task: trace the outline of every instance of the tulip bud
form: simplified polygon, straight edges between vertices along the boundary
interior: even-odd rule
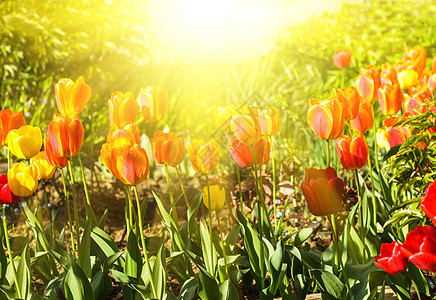
[[[359,132],[363,134],[373,128],[374,119],[373,121],[372,103],[363,99],[362,99],[357,116],[355,119],[351,120],[350,124],[352,129]]]
[[[370,65],[366,68],[360,69],[359,74],[356,79],[356,87],[359,93],[365,100],[372,101],[376,101],[378,93],[377,92],[381,84],[380,73],[375,65]]]
[[[278,132],[280,125],[280,110],[274,107],[270,107],[272,108],[265,109],[258,115],[259,117],[259,122],[262,134],[269,136],[274,135]]]
[[[119,126],[123,126],[127,123],[134,123],[137,116],[139,112],[139,106],[134,97],[132,92],[128,92],[124,94],[122,92],[116,91],[111,94],[111,98],[107,100],[108,104],[109,112],[111,124],[115,124]]]
[[[194,138],[192,142],[192,145],[188,145],[188,154],[189,154],[193,169],[200,174],[207,174],[216,168],[219,162],[220,158],[220,153],[217,142],[213,139],[207,142],[200,139]]]
[[[75,82],[68,78],[61,78],[55,86],[55,93],[57,105],[58,109],[61,114],[70,118],[76,118],[84,108],[89,100],[91,94],[91,90],[90,86],[86,84],[84,76],[79,76]]]
[[[337,50],[333,56],[333,61],[335,65],[338,69],[347,68],[348,68],[351,60],[351,52],[348,50]]]
[[[137,98],[137,102],[139,105],[141,113],[147,121],[153,123],[157,122],[162,119],[167,109],[168,105],[168,97],[165,91],[159,86],[155,87],[149,86],[145,88],[141,88],[140,92]]]
[[[344,116],[344,120],[351,120],[356,118],[359,111],[360,101],[361,103],[361,98],[357,90],[353,87],[349,87],[351,88],[343,89],[335,88],[333,92],[334,92],[334,97],[341,103]]]
[[[400,109],[403,102],[404,98],[403,94],[398,84],[394,85],[383,85],[378,91],[380,107],[382,114],[389,116],[397,114]]]
[[[351,137],[345,135],[341,135],[335,143],[340,160],[341,164],[345,169],[350,170],[361,169],[366,164],[368,156],[368,150],[367,145],[363,137],[359,134]]]
[[[343,131],[344,123],[343,113],[341,104],[336,98],[332,97],[332,98],[326,100],[314,99],[309,100],[310,106],[307,115],[307,120],[309,125],[316,135],[321,139],[326,140],[335,139],[341,135]]]
[[[0,110],[0,147],[6,144],[7,140],[7,136],[8,134],[11,130],[20,128],[22,126],[26,125],[23,115],[21,111],[17,112],[12,112],[10,109]]]
[[[8,135],[7,140],[9,150],[16,156],[22,159],[29,159],[38,154],[42,146],[42,136],[41,132],[39,128],[28,125],[24,125],[18,129],[11,130]]]
[[[9,187],[14,194],[21,197],[31,196],[36,190],[38,185],[37,172],[36,168],[32,165],[26,166],[24,162],[20,162],[13,165],[11,169],[9,169],[7,174]]]
[[[78,154],[83,142],[84,136],[84,129],[82,124],[78,118],[72,119],[66,116],[60,115],[54,115],[52,120],[49,124],[48,131],[48,135],[52,149],[55,155],[59,157],[66,158],[72,158]]]
[[[211,210],[217,210],[221,209],[224,205],[225,201],[225,190],[224,188],[220,189],[218,185],[213,185],[209,187],[210,191],[210,200],[209,199],[209,194],[208,187],[204,187],[203,192],[203,202],[206,207]],[[209,206],[209,201],[210,201],[210,205]]]
[[[152,151],[154,158],[157,163],[164,164],[175,167],[181,163],[184,159],[185,153],[184,146],[184,142],[183,138],[178,139],[175,133],[171,131],[169,133],[165,133],[161,131],[156,131],[154,134],[154,138],[151,139]]]

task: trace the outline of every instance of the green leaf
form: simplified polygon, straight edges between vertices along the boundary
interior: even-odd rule
[[[181,300],[190,300],[194,298],[195,296],[198,285],[198,279],[196,278],[191,278],[184,282],[184,283],[181,288],[180,293],[178,299]]]
[[[199,297],[204,300],[216,299],[219,294],[220,296],[219,288],[217,283],[215,279],[207,273],[204,272],[200,270],[198,277],[199,278],[198,293]]]
[[[216,267],[218,259],[217,254],[217,253],[214,246],[212,244],[212,248],[211,245],[210,241],[211,238],[208,231],[202,222],[200,222],[200,233],[202,245],[202,250],[204,262],[206,266],[208,272],[213,276],[215,276]]]
[[[91,232],[91,239],[93,240],[92,249],[95,250],[99,250],[97,255],[101,261],[103,261],[108,257],[118,252],[118,247],[114,240],[105,232],[97,226],[93,226]]]
[[[220,299],[224,300],[231,299],[239,299],[239,295],[237,290],[236,288],[230,280],[231,279],[227,279],[219,285],[219,289]]]
[[[411,278],[413,278],[414,282],[416,283],[417,287],[419,290],[419,292],[423,293],[430,297],[430,294],[429,285],[421,270],[417,268],[414,264],[409,261],[408,268],[407,272],[408,272]]]
[[[152,278],[155,285],[156,291],[156,295],[157,299],[163,299],[166,292],[166,263],[165,250],[164,243],[162,243],[160,249],[157,254],[155,262],[153,267],[152,274]]]
[[[20,288],[21,295],[23,299],[29,299],[30,297],[31,280],[30,267],[30,252],[27,244],[26,244],[23,249],[21,257],[18,264],[17,272],[17,276],[18,284]],[[13,263],[15,262],[10,262]]]
[[[98,221],[98,227],[102,229],[103,230],[104,230],[104,226],[105,228],[108,213],[108,209],[106,209],[103,214]]]
[[[128,235],[128,240],[127,245],[125,265],[125,274],[131,277],[139,279],[142,271],[143,261],[141,253],[138,245],[137,240],[135,233],[131,230]]]
[[[90,234],[91,236],[91,223],[92,222],[88,221],[83,233],[81,241],[79,248],[79,262],[78,260],[79,265],[82,269],[87,277],[87,278],[91,278],[91,262],[90,257],[91,239]]]
[[[70,260],[70,268],[67,273],[64,279],[64,288],[65,296],[67,300],[91,300],[95,299],[94,295],[93,290],[85,274],[78,264],[74,260]]]
[[[239,236],[240,229],[240,225],[239,224],[235,224],[231,229],[225,240],[227,245],[231,246],[231,250],[232,250],[232,246],[234,246],[238,240]]]
[[[299,230],[294,240],[294,245],[298,247],[299,246],[309,238],[312,234],[314,230],[314,228],[306,228]]]
[[[313,272],[312,273],[319,284],[321,289],[337,299],[341,299],[342,290],[344,289],[344,284],[333,274],[329,272],[322,270],[313,270]]]
[[[106,274],[101,270],[99,270],[94,276],[91,281],[91,286],[96,299],[105,299],[107,295],[111,292],[112,288],[112,282],[106,272]]]

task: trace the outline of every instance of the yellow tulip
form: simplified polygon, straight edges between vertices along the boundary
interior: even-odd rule
[[[204,187],[203,192],[203,200],[204,204],[208,209],[213,210],[217,210],[221,209],[224,205],[225,201],[225,190],[224,188],[220,189],[218,185],[214,185],[210,186],[210,208],[209,205],[209,198],[208,187]]]
[[[200,174],[207,174],[216,168],[219,162],[221,154],[220,153],[217,142],[213,139],[208,142],[206,142],[200,139],[194,138],[191,145],[188,145],[188,153],[190,157],[193,169]]]
[[[35,156],[30,160],[31,165],[32,165],[36,168],[38,176],[38,180],[45,179],[51,179],[53,176],[56,169],[56,168],[49,164],[45,151],[41,151]]]
[[[55,86],[55,93],[57,105],[60,113],[71,118],[76,118],[85,107],[89,99],[91,94],[91,90],[90,86],[86,84],[84,76],[79,76],[75,82],[68,78],[61,78]]]
[[[409,70],[400,71],[402,72],[397,73],[398,81],[402,89],[407,89],[412,86],[416,85],[418,82],[418,78],[419,76],[417,72],[411,69],[407,69]]]
[[[269,136],[274,135],[278,132],[280,125],[280,110],[274,107],[270,107],[272,108],[265,109],[260,113],[259,114],[259,121],[262,134],[267,135]]]
[[[42,135],[40,129],[29,125],[26,125],[19,128],[10,131],[7,137],[7,142],[9,150],[17,157],[23,159],[29,159],[38,154],[42,146]]]
[[[18,163],[14,164],[12,168],[8,170],[7,177],[8,175],[8,183],[11,190],[15,195],[23,197],[30,196],[36,191],[38,183],[38,172],[34,165],[27,166],[23,161]]]

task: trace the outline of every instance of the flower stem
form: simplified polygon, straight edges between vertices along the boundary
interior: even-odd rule
[[[84,189],[87,203],[90,207],[91,205],[90,200],[87,187],[85,175],[83,165],[81,159],[80,152],[78,155],[78,158],[81,170],[81,174],[83,182]]]
[[[70,205],[68,191],[66,187],[66,181],[63,169],[58,169],[60,170],[63,184],[64,192],[66,200],[67,213],[69,222],[70,231],[71,235],[72,251],[74,254],[75,256],[75,246],[74,239],[73,226],[70,208]]]
[[[174,197],[171,183],[169,175],[169,170],[167,165],[165,163],[164,168],[165,166],[165,171],[168,187],[170,198],[171,206],[172,216],[176,224],[178,225],[178,218],[176,209],[174,201]]]
[[[144,256],[146,261],[147,269],[150,277],[150,281],[152,289],[153,295],[156,296],[156,289],[153,281],[151,269],[146,248],[145,240],[144,236],[142,220],[141,207],[138,194],[137,186],[135,184],[134,189],[137,204],[138,214],[138,219],[140,234],[142,246],[144,252]],[[130,187],[129,190],[130,192]]]
[[[10,151],[8,147],[7,148],[7,156],[8,170],[11,169],[12,159]]]
[[[217,218],[218,226],[219,227],[221,240],[223,253],[224,262],[225,266],[226,278],[226,280],[229,276],[227,264],[227,257],[225,249],[223,233],[222,227],[220,221],[217,210],[215,210],[216,218]]]
[[[335,218],[334,214],[329,215],[331,216],[327,216],[328,221],[330,221],[332,229],[334,247],[336,248],[338,264],[341,267],[343,276],[344,276],[345,284],[350,292],[350,288],[344,265],[343,266],[342,255],[338,240],[338,235],[337,235]]]
[[[71,159],[68,160],[68,164],[70,175],[71,185],[73,197],[73,205],[74,209],[75,225],[76,232],[77,248],[78,248],[80,244],[79,222],[78,212],[76,195],[75,186],[74,176],[72,166]]]
[[[125,211],[126,221],[127,233],[129,233],[133,226],[132,225],[132,214],[131,205],[131,201],[129,201],[129,194],[128,187],[125,183],[125,196],[126,204],[125,208],[126,212]]]
[[[2,215],[3,223],[3,227],[5,235],[5,237],[8,253],[9,258],[13,275],[18,296],[18,298],[22,299],[21,291],[18,280],[17,274],[15,268],[12,252],[9,239],[7,224],[6,221],[5,208],[3,205],[3,217]]]
[[[176,171],[179,181],[183,195],[187,206],[188,209],[190,207],[189,202],[185,191],[184,186],[182,182],[182,178],[180,174],[180,172],[177,166],[175,167]]]
[[[271,136],[270,135],[271,154],[272,163],[273,181],[273,198],[274,220],[274,228],[277,228],[277,220],[276,213],[277,215],[276,200],[276,174],[275,163],[273,145],[273,137]],[[278,234],[278,232],[275,233]]]
[[[325,140],[326,142],[327,156],[326,160],[327,162],[326,164],[327,168],[330,167],[330,151],[329,144],[329,140]]]
[[[240,168],[238,164],[236,164],[236,171],[238,183],[239,192],[240,202],[240,209],[243,214],[243,202],[242,189],[240,173]]]
[[[373,171],[371,161],[370,153],[368,151],[368,166],[370,170],[371,185],[372,193],[373,210],[373,214],[374,228],[375,232],[377,232],[377,204],[375,194],[375,188],[374,184]]]
[[[213,253],[212,232],[212,217],[211,202],[210,185],[209,181],[208,176],[209,175],[205,174],[207,184],[208,196],[208,206],[209,220],[209,224],[210,242],[210,248],[211,254]]]

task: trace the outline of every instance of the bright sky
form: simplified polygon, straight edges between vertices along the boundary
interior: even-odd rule
[[[282,29],[294,24],[304,22],[308,17],[327,9],[335,9],[337,0],[220,0],[150,0],[149,11],[152,29],[155,33],[162,50],[159,54],[159,60],[170,61],[194,61],[210,60],[215,61],[236,61],[249,57],[255,57],[267,52],[272,46]]]

